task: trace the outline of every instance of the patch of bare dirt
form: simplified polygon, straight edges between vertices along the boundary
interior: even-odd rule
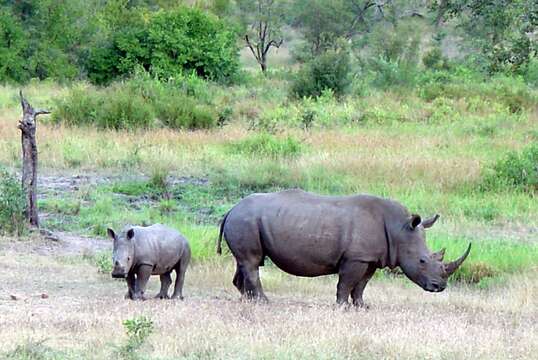
[[[65,256],[90,255],[100,251],[111,251],[112,243],[106,239],[76,235],[63,232],[52,232],[44,230],[40,235],[35,235],[23,240],[12,238],[5,238],[0,241],[0,251],[13,251],[19,253],[44,255]]]

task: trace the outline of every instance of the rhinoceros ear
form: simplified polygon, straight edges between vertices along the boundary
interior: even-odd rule
[[[413,214],[409,222],[409,226],[411,230],[415,230],[421,223],[422,221],[420,216],[415,214]]]
[[[132,228],[128,230],[126,234],[128,240],[131,240],[134,236],[134,231]]]
[[[110,228],[108,228],[107,231],[108,236],[112,239],[116,239],[116,235],[114,231]]]

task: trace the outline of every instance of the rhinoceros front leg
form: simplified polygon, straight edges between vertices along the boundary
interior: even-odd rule
[[[337,297],[336,301],[339,305],[343,304],[347,304],[351,292],[365,275],[368,269],[368,264],[363,262],[355,261],[345,261],[340,265],[339,274],[339,280],[337,286]]]
[[[146,265],[140,265],[137,270],[136,283],[136,290],[135,294],[133,298],[135,300],[146,300],[145,293],[146,286],[152,271],[152,266]]]
[[[160,276],[161,285],[160,292],[154,297],[156,298],[163,299],[167,299],[169,298],[168,293],[168,291],[172,281],[171,278],[171,272],[168,272],[161,275]]]
[[[363,293],[366,285],[376,271],[376,266],[373,264],[369,264],[366,272],[356,285],[352,291],[351,296],[353,300],[353,305],[359,307],[363,307],[368,308],[364,303],[363,298]]]
[[[136,282],[135,273],[132,271],[130,271],[127,276],[126,281],[128,288],[128,290],[125,296],[125,299],[134,299],[136,292]]]

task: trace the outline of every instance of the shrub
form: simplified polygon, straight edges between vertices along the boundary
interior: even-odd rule
[[[276,158],[281,157],[295,157],[300,155],[303,149],[303,145],[296,139],[290,136],[283,138],[279,138],[268,133],[260,133],[248,138],[229,144],[230,148],[234,153],[258,156],[267,156]]]
[[[145,316],[140,316],[128,320],[122,321],[128,338],[126,343],[119,348],[119,354],[121,358],[130,360],[134,359],[138,359],[141,357],[137,353],[144,344],[146,340],[153,332],[153,321]]]
[[[506,188],[518,189],[531,192],[538,192],[538,145],[534,144],[528,146],[519,152],[514,151],[509,153],[503,158],[496,162],[491,168],[486,170],[483,180],[482,188],[486,190],[494,190]]]
[[[416,67],[415,65],[402,64],[393,60],[389,60],[379,57],[380,58],[373,59],[369,61],[369,69],[374,72],[375,76],[373,81],[373,85],[382,89],[390,88],[396,86],[414,86],[417,74]]]
[[[113,267],[112,260],[111,256],[109,252],[100,252],[95,255],[94,259],[95,265],[96,266],[99,273],[103,274],[107,274],[111,273]]]
[[[0,167],[0,233],[7,234],[14,234],[19,236],[23,234],[26,229],[26,222],[24,214],[26,207],[26,203],[25,196],[20,183],[17,179],[4,168]]]
[[[151,50],[150,68],[153,73],[164,79],[176,76],[184,71],[194,71],[198,75],[205,78],[217,80],[223,80],[235,74],[238,68],[238,49],[235,34],[221,21],[215,16],[205,13],[198,9],[185,7],[180,7],[170,11],[159,11],[150,21],[148,32],[148,39]]]
[[[350,74],[350,61],[348,51],[334,51],[330,50],[308,62],[297,74],[291,86],[291,93],[295,98],[312,97],[318,97],[327,89],[331,89],[336,96],[340,96],[344,94],[350,83],[349,72]]]
[[[215,126],[217,117],[209,107],[204,105],[198,105],[195,100],[186,96],[179,94],[172,97],[159,100],[156,105],[157,117],[168,127],[174,129],[179,129],[184,128],[188,129],[209,128]]]
[[[208,128],[215,126],[218,117],[209,106],[186,94],[187,90],[172,82],[162,83],[145,74],[136,76],[127,81],[115,83],[108,87],[100,89],[87,85],[75,86],[65,97],[56,100],[56,109],[53,113],[51,121],[55,123],[64,123],[68,125],[95,126],[100,128],[125,129],[150,128],[156,125],[155,119],[159,119],[162,125],[175,129],[185,128],[189,129]],[[198,84],[198,93],[204,85]]]
[[[235,75],[238,69],[238,50],[235,33],[215,16],[198,9],[181,6],[170,10],[162,10],[151,13],[141,7],[122,8],[113,30],[90,49],[86,66],[89,79],[96,84],[105,84],[119,77],[135,72],[138,67],[146,69],[153,75],[164,80],[181,77],[183,73],[194,73],[199,76],[214,80],[225,80]]]
[[[443,56],[442,51],[439,47],[435,47],[430,50],[423,55],[422,61],[424,65],[427,69],[438,70],[446,70],[449,68],[448,59]]]

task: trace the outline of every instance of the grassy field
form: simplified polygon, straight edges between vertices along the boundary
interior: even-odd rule
[[[161,359],[184,358],[384,358],[483,359],[532,358],[538,351],[538,302],[538,203],[534,193],[511,187],[484,188],[484,179],[493,166],[511,151],[520,151],[538,140],[537,92],[513,80],[495,79],[483,84],[472,82],[446,86],[439,95],[434,85],[409,91],[370,90],[364,94],[352,93],[339,100],[327,94],[318,99],[288,101],[286,76],[277,72],[265,79],[254,76],[247,85],[210,88],[214,101],[231,109],[229,124],[209,130],[181,131],[158,128],[122,131],[52,125],[44,116],[37,131],[40,154],[40,207],[43,226],[54,231],[103,239],[108,227],[120,228],[124,223],[143,224],[162,222],[178,228],[190,239],[195,261],[187,275],[186,302],[156,301],[137,303],[122,300],[125,285],[97,272],[101,253],[93,249],[65,254],[60,245],[38,238],[22,239],[0,238],[0,262],[6,270],[0,273],[0,328],[12,330],[0,332],[1,356],[20,359],[113,358],[127,341],[122,321],[144,315],[153,321],[154,329],[140,350],[142,357]],[[288,276],[269,265],[262,272],[262,280],[272,303],[268,305],[243,304],[231,283],[234,263],[230,256],[214,257],[218,220],[234,203],[251,192],[276,190],[291,187],[327,194],[369,193],[394,198],[422,216],[441,214],[441,220],[428,233],[428,243],[434,251],[447,246],[447,259],[457,257],[472,240],[472,253],[445,293],[431,295],[398,276],[379,274],[366,289],[367,312],[333,308],[336,278],[300,279]],[[16,125],[20,112],[15,87],[0,86],[0,164],[16,170],[20,165],[20,135]],[[33,105],[53,109],[70,87],[44,82],[27,85],[23,91]],[[156,292],[158,280],[150,281],[151,290]],[[10,300],[10,294],[17,294],[20,300]]]

